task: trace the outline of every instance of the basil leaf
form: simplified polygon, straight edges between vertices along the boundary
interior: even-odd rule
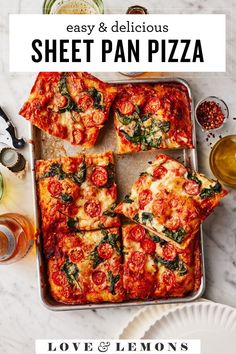
[[[149,236],[153,242],[158,243],[160,243],[161,240],[159,236],[155,235],[149,235]]]
[[[113,204],[111,208],[103,212],[103,215],[111,217],[115,217],[117,215],[114,211],[114,210],[116,206],[116,204]]]
[[[220,193],[222,190],[222,185],[218,182],[212,187],[215,193]]]
[[[110,284],[110,292],[112,295],[116,295],[115,288],[116,283],[120,280],[120,276],[119,274],[115,275],[112,275],[114,274],[110,271],[108,271],[108,277]]]

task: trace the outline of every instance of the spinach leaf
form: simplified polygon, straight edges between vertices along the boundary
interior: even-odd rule
[[[103,215],[111,217],[115,217],[117,215],[114,211],[114,210],[116,206],[116,204],[115,204],[111,206],[111,208],[103,212]]]
[[[148,212],[143,212],[142,215],[142,222],[145,224],[147,224],[147,222],[152,223],[153,219],[153,214]]]
[[[69,217],[67,221],[67,224],[68,228],[73,229],[75,229],[77,224],[78,224],[79,221],[78,218],[75,218]]]
[[[120,130],[127,140],[135,144],[139,144],[141,139],[141,127],[139,123],[137,121],[134,129],[133,134],[132,136],[127,133],[127,132],[121,129]]]
[[[118,281],[120,280],[120,276],[119,274],[115,275],[112,275],[114,274],[110,271],[108,271],[108,277],[110,284],[110,292],[113,296],[114,295],[116,294],[115,290],[115,286]]]
[[[158,243],[160,243],[161,240],[159,236],[155,235],[149,235],[149,236],[153,242]]]
[[[67,193],[63,193],[60,195],[60,199],[64,202],[67,203],[71,203],[73,200],[72,196],[71,196]]]
[[[222,187],[220,183],[218,182],[213,186],[208,187],[210,188],[203,188],[200,194],[201,199],[206,199],[206,198],[214,196],[216,193],[220,193],[222,189]]]
[[[187,272],[187,268],[184,262],[180,261],[179,256],[176,256],[176,258],[172,260],[167,260],[159,256],[155,258],[155,262],[163,264],[167,269],[174,271],[178,271],[179,275],[182,276],[186,274]]]
[[[104,262],[104,259],[100,257],[99,256],[98,254],[97,247],[91,252],[90,257],[91,258],[93,265],[94,270],[100,263]]]
[[[68,258],[67,258],[61,269],[61,271],[63,271],[65,273],[69,283],[71,285],[79,286],[79,284],[77,280],[79,275],[79,270],[76,264],[72,262],[70,262]]]
[[[158,121],[158,126],[161,131],[165,133],[167,133],[170,129],[170,122],[168,121],[160,121],[159,123]]]
[[[124,202],[126,203],[129,203],[130,204],[134,202],[130,197],[130,193],[128,196],[127,194],[124,198]]]
[[[76,183],[79,185],[80,185],[84,182],[85,182],[87,171],[87,169],[85,161],[84,161],[79,165],[78,170],[78,172],[76,173],[70,174],[71,179]]]
[[[51,164],[49,170],[44,173],[40,178],[40,179],[44,179],[44,178],[57,176],[59,180],[63,180],[67,175],[62,169],[62,164],[56,162]]]
[[[82,112],[84,111],[74,102],[69,93],[67,86],[67,73],[62,73],[62,75],[59,84],[59,90],[62,95],[66,97],[67,101],[67,103],[65,107],[59,109],[59,113],[63,113],[67,111],[71,111]]]
[[[178,231],[173,231],[165,227],[164,226],[163,231],[166,235],[167,236],[175,241],[175,242],[180,243],[184,240],[183,239],[187,232],[182,228],[182,227],[177,230]]]
[[[104,105],[102,105],[103,101],[103,96],[101,92],[99,92],[96,88],[92,88],[88,90],[89,95],[93,98],[94,103],[93,104],[94,108],[102,110],[104,110]]]
[[[202,182],[200,181],[196,175],[197,174],[191,173],[193,172],[188,172],[187,177],[189,180],[193,180],[194,181],[200,186],[201,186]]]
[[[104,229],[102,229],[101,232],[103,234],[103,238],[100,242],[91,253],[90,256],[91,259],[93,263],[93,267],[94,269],[101,263],[105,261],[103,258],[99,257],[98,253],[97,249],[98,250],[99,245],[106,243],[110,244],[115,250],[118,256],[119,255],[121,254],[121,249],[119,244],[117,241],[117,235],[115,234],[110,234]]]
[[[115,180],[115,168],[114,164],[110,163],[106,166],[106,169],[108,174],[108,178],[107,182],[104,186],[98,187],[101,188],[109,188],[114,184]]]

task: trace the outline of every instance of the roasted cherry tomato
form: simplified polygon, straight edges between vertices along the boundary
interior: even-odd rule
[[[67,282],[67,280],[65,276],[61,271],[56,271],[58,272],[54,272],[52,275],[52,279],[54,283],[58,286],[62,286],[66,284]]]
[[[132,104],[133,103],[129,101],[126,99],[122,99],[124,100],[120,100],[117,104],[117,106],[119,110],[122,115],[130,115],[134,112],[135,108],[136,107]]]
[[[164,176],[166,175],[167,171],[167,170],[164,166],[160,165],[162,166],[157,167],[154,169],[152,174],[155,179],[160,179]]]
[[[59,109],[65,107],[67,103],[67,98],[59,93],[55,95],[56,103]]]
[[[97,110],[93,113],[92,117],[92,121],[93,121],[95,125],[101,125],[106,121],[106,117],[104,113],[105,112],[99,111],[101,110]]]
[[[82,130],[77,128],[72,131],[73,139],[73,143],[74,145],[78,145],[82,143],[84,139],[84,134]]]
[[[165,243],[163,247],[162,248],[162,255],[164,259],[169,260],[174,260],[176,258],[177,252],[175,248],[172,244],[168,243]]]
[[[176,283],[176,278],[174,272],[170,270],[166,270],[163,274],[162,276],[163,282],[166,286],[168,290],[174,287]]]
[[[80,93],[78,97],[77,102],[78,107],[82,109],[84,111],[88,110],[91,106],[92,107],[94,102],[91,96],[87,93],[83,92],[84,93]]]
[[[70,204],[68,207],[68,215],[72,217],[77,215],[78,214],[78,210],[79,210],[78,206],[74,204]]]
[[[168,219],[167,219],[165,224],[166,224],[165,226],[171,230],[173,230],[173,231],[178,229],[180,226],[180,220],[179,216],[175,215],[173,216],[172,216]]]
[[[106,185],[106,184],[108,180],[108,173],[105,167],[99,166],[97,166],[93,171],[91,177],[91,179],[94,185],[98,187],[102,187],[102,186]]]
[[[149,98],[144,108],[144,113],[149,114],[147,113],[153,114],[157,114],[160,107],[160,99],[158,97],[152,96],[154,97]]]
[[[141,242],[141,246],[144,251],[148,254],[152,254],[154,253],[156,249],[156,245],[154,241],[153,242],[150,238],[146,238]]]
[[[141,269],[144,267],[146,260],[146,255],[143,253],[138,251],[134,251],[131,255],[130,260],[133,265],[138,268]]]
[[[140,242],[143,240],[146,235],[146,231],[145,230],[142,226],[138,225],[137,225],[133,227],[132,228],[129,233],[130,240],[131,238],[133,241]]]
[[[62,185],[59,181],[55,180],[54,181],[53,179],[49,181],[48,186],[47,185],[48,190],[52,196],[56,197],[60,196],[60,195],[62,191]]]
[[[101,212],[101,204],[98,200],[92,199],[88,201],[84,204],[84,209],[87,215],[89,215],[91,217],[96,217],[100,216]]]
[[[108,259],[112,257],[113,253],[113,249],[111,245],[107,243],[103,243],[99,245],[97,249],[98,254],[100,258],[104,259]]]
[[[146,205],[150,203],[152,199],[152,193],[150,189],[146,189],[144,190],[140,193],[138,198],[139,202],[139,206],[142,211],[144,209]]]
[[[80,261],[84,258],[84,254],[82,249],[78,248],[73,250],[69,253],[69,256],[70,260],[74,263],[76,263]]]
[[[97,285],[99,285],[103,284],[106,280],[106,276],[105,272],[101,271],[96,271],[92,273],[92,278],[93,282]]]
[[[200,191],[200,187],[198,183],[192,180],[189,180],[184,183],[183,187],[186,193],[190,195],[198,195]]]

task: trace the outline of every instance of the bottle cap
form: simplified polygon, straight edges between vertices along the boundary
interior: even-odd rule
[[[126,13],[127,14],[148,14],[148,10],[145,8],[141,6],[137,5],[129,7]]]
[[[19,153],[15,150],[11,148],[3,148],[0,153],[0,163],[6,167],[13,172],[19,172],[25,169],[26,163],[26,161],[24,157]]]

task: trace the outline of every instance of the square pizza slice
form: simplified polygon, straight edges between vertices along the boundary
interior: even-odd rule
[[[184,165],[168,156],[163,154],[158,154],[156,158],[146,171],[140,175],[139,179],[135,182],[131,189],[131,193],[115,208],[115,212],[120,213],[142,225],[146,228],[168,241],[175,243],[175,245],[181,248],[185,248],[187,244],[198,230],[201,223],[213,210],[220,201],[227,193],[218,182],[207,178],[203,175],[194,171],[190,171]]]
[[[56,301],[68,304],[98,303],[103,302],[121,302],[124,298],[124,292],[122,284],[121,248],[119,228],[111,228],[111,229],[95,231],[88,231],[80,233],[74,233],[59,235],[55,235],[55,242],[54,253],[48,260],[48,274],[51,293],[53,297]],[[42,237],[49,237],[45,233]]]
[[[72,72],[67,73],[55,72],[44,72],[39,74],[35,82],[28,99],[21,109],[19,113],[34,125],[46,132],[56,137],[67,140],[74,145],[79,145],[85,148],[91,148],[96,142],[100,130],[108,118],[111,105],[116,94],[116,88],[99,80],[88,73]]]
[[[167,84],[145,85],[139,85],[137,84],[124,86],[120,89],[115,101],[113,111],[118,143],[118,153],[122,154],[132,152],[143,151],[155,149],[192,148],[192,129],[190,99],[186,87],[181,84],[175,84],[165,83]]]
[[[122,237],[124,258],[124,262],[123,285],[129,299],[148,299],[154,297],[156,274],[157,268],[152,255],[155,250],[155,243],[147,236],[148,232],[140,225],[133,224],[131,225],[122,226]]]
[[[201,281],[201,266],[200,259],[201,255],[200,248],[199,237],[198,233],[184,250],[177,248],[173,244],[162,239],[158,236],[148,231],[140,225],[131,224],[122,227],[122,235],[124,247],[124,271],[123,284],[128,297],[132,299],[156,299],[168,297],[182,297],[199,289]]]
[[[65,157],[49,160],[38,160],[36,163],[36,173],[38,200],[41,213],[42,227],[43,231],[48,229],[52,232],[68,232],[78,230],[94,230],[102,228],[116,227],[120,225],[119,217],[114,211],[117,195],[117,188],[115,180],[115,174],[114,161],[112,152],[108,151],[101,154],[85,155],[78,155],[74,157]]]

